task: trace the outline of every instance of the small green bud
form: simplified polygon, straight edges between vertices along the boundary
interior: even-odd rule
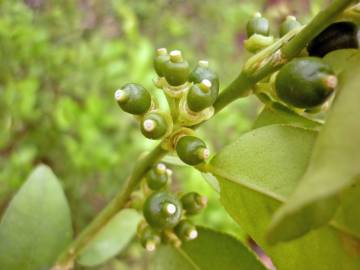
[[[190,241],[196,239],[198,236],[198,232],[195,225],[189,220],[185,219],[187,220],[181,220],[174,230],[177,236],[183,241]]]
[[[279,33],[281,38],[282,37],[286,34],[294,29],[301,27],[301,23],[298,21],[297,20],[295,16],[287,16],[284,22],[282,22],[281,26],[280,24],[280,28]]]
[[[128,113],[136,115],[140,115],[146,113],[150,109],[151,105],[151,96],[149,92],[142,86],[138,84],[130,83],[125,85],[120,89],[116,90],[114,97],[121,109]]]
[[[255,34],[251,36],[251,37],[244,41],[244,45],[247,50],[252,53],[255,53],[273,44],[274,42],[275,41],[273,36],[264,36],[259,34]]]
[[[275,83],[277,96],[286,103],[298,108],[308,109],[320,106],[322,104],[328,99],[335,89],[337,85],[337,78],[329,65],[320,58],[314,57],[304,57],[302,58],[297,58],[291,61],[282,67],[277,76]]]
[[[335,50],[344,49],[351,49],[349,48],[359,49],[359,41],[358,28],[356,24],[349,22],[344,21],[342,22],[337,22],[330,25],[311,41],[307,47],[310,56],[314,56],[323,57],[328,53]]]
[[[198,112],[212,105],[213,101],[211,93],[211,89],[212,85],[210,81],[206,79],[203,79],[200,84],[195,84],[190,88],[188,93],[187,96],[187,103],[190,110],[194,112]]]
[[[139,236],[141,244],[147,251],[151,252],[155,251],[158,246],[159,246],[161,242],[161,238],[159,234],[150,227],[148,226],[146,226],[141,232]]]
[[[268,36],[270,33],[270,26],[269,22],[266,18],[262,17],[261,13],[257,12],[252,19],[248,21],[246,29],[247,29],[247,34],[248,38],[255,34],[266,36]]]
[[[200,163],[205,161],[209,156],[209,151],[205,144],[202,140],[197,137],[193,136],[183,136],[177,141],[176,146],[176,151],[180,159],[185,163],[191,165],[196,165]]]
[[[180,219],[182,211],[182,207],[180,201],[176,197],[176,196],[168,192],[155,192],[150,195],[147,199],[144,204],[143,211],[144,216],[149,225],[156,229],[160,229],[171,228],[177,225]]]
[[[144,136],[149,139],[155,139],[153,140],[159,139],[167,134],[169,130],[171,127],[171,121],[169,117],[164,113],[157,111],[153,111],[148,113],[143,117],[141,124],[141,131]]]
[[[195,83],[193,84],[198,84],[202,82],[204,80],[209,80],[211,83],[211,105],[215,102],[218,96],[219,90],[219,85],[220,87],[218,75],[211,69],[210,70],[208,61],[202,60],[200,60],[195,68],[191,73],[189,76],[189,81]]]
[[[170,58],[166,48],[160,48],[158,49],[157,49],[155,58],[154,59],[154,68],[159,77],[163,77],[164,76],[165,64]]]
[[[183,208],[187,215],[194,215],[199,213],[206,207],[207,203],[207,198],[195,192],[189,192],[182,196],[181,201]]]
[[[171,86],[178,86],[182,85],[187,82],[189,76],[190,70],[188,62],[184,60],[181,52],[182,51],[176,50],[170,52],[169,59],[165,64],[164,67],[163,74],[167,81]]]
[[[148,187],[153,190],[159,190],[166,186],[167,184],[169,179],[168,170],[166,167],[163,163],[159,163],[156,165],[147,173],[146,180]]]

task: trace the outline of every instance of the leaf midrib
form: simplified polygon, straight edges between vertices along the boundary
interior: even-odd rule
[[[198,266],[197,265],[191,258],[183,249],[179,247],[179,248],[174,247],[174,248],[178,254],[184,258],[185,260],[189,262],[194,269],[195,270],[200,270],[202,269]]]
[[[207,168],[208,172],[212,174],[216,177],[220,177],[240,185],[245,188],[252,191],[266,196],[280,203],[284,203],[286,200],[286,198],[273,192],[270,192],[256,185],[252,185],[248,183],[246,183],[242,181],[238,181],[238,178],[232,176],[232,175],[225,172],[221,169],[215,167],[208,163]],[[345,230],[333,220],[327,225],[329,226],[333,228],[333,229],[342,233],[345,234],[349,235],[355,239],[355,240],[360,241],[360,236],[348,230]]]

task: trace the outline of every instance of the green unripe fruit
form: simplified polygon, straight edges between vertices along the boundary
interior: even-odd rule
[[[189,220],[183,220],[179,222],[179,223],[175,228],[174,230],[176,234],[180,239],[184,241],[188,241],[196,239],[198,236],[198,232],[195,225]]]
[[[147,226],[144,228],[143,228],[139,235],[140,241],[142,245],[146,250],[150,252],[155,251],[158,246],[159,246],[161,242],[161,238],[159,234],[152,229],[151,227]]]
[[[314,56],[323,57],[328,53],[335,50],[352,48],[359,49],[358,29],[357,25],[351,22],[337,22],[330,25],[311,41],[307,47],[308,52],[310,56]]]
[[[180,220],[182,211],[182,207],[180,202],[175,195],[167,192],[155,192],[148,197],[144,204],[143,211],[144,216],[149,225],[154,228],[160,230],[168,228],[172,228],[176,226]]]
[[[163,77],[164,76],[165,64],[170,58],[169,56],[166,48],[161,48],[157,49],[155,58],[154,59],[154,68],[159,77]]]
[[[185,163],[191,165],[195,165],[199,164],[204,161],[209,157],[209,151],[204,141],[203,141],[197,137],[193,136],[182,136],[177,142],[176,147],[176,151],[178,155],[179,158]]]
[[[143,118],[141,124],[141,131],[144,136],[149,139],[155,139],[153,140],[159,139],[165,135],[168,131],[170,127],[170,120],[164,113],[156,111],[154,111],[147,113]]]
[[[297,21],[296,17],[292,16],[287,16],[286,20],[280,25],[280,31],[279,29],[280,35],[280,37],[282,37],[289,32],[297,28],[301,27],[301,23],[298,21]]]
[[[192,111],[197,112],[201,111],[206,108],[212,105],[213,103],[213,99],[211,93],[211,89],[212,85],[210,81],[206,79],[201,82],[202,83],[196,84],[195,84],[190,88],[188,93],[187,96],[187,102],[188,106]]]
[[[246,29],[248,38],[250,38],[252,35],[257,34],[265,36],[268,36],[270,32],[270,26],[269,22],[266,18],[262,17],[260,13],[256,13],[252,19],[248,21]]]
[[[219,83],[219,78],[217,74],[212,70],[209,67],[209,65],[207,61],[202,60],[201,62],[200,60],[194,70],[190,73],[189,77],[189,81],[195,83],[193,84],[198,84],[202,82],[204,80],[209,80],[211,83],[211,92],[210,90],[212,100],[211,105],[215,102],[218,96],[220,84]]]
[[[164,76],[169,84],[172,86],[178,86],[184,84],[188,79],[190,71],[190,68],[188,62],[184,60],[180,51],[176,50],[170,52],[170,59],[165,63],[163,72]]]
[[[116,90],[114,97],[121,109],[128,113],[136,115],[140,115],[146,113],[149,109],[151,105],[151,96],[149,92],[142,86],[138,84],[130,83],[125,85],[120,89]]]
[[[190,192],[182,196],[181,201],[183,208],[187,215],[194,215],[199,213],[206,207],[207,203],[207,198],[195,192]]]
[[[303,58],[298,58],[293,60],[282,67],[277,76],[275,83],[277,96],[285,102],[295,107],[308,109],[311,108],[316,107],[324,103],[332,93],[336,87],[337,83],[337,78],[329,65],[325,63],[322,59],[314,57],[305,57]]]
[[[166,166],[162,163],[159,163],[155,166],[147,173],[146,180],[148,187],[153,190],[158,190],[166,186],[169,178]]]

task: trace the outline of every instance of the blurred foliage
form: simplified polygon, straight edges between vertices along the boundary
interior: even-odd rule
[[[243,52],[244,29],[246,22],[254,12],[260,10],[273,21],[275,26],[288,14],[295,14],[305,21],[320,8],[324,0],[309,1],[213,0],[194,1],[176,0],[135,1],[115,0],[110,1],[94,0],[25,0],[0,0],[0,212],[34,166],[39,163],[48,164],[62,181],[71,206],[75,231],[79,231],[104,205],[121,186],[138,155],[151,147],[154,143],[143,138],[132,118],[119,110],[113,99],[114,90],[127,82],[141,83],[158,95],[153,84],[152,56],[156,46],[183,50],[186,57],[194,66],[198,59],[208,59],[212,67],[217,70],[223,87],[237,74],[247,54]],[[232,105],[199,131],[215,151],[249,129],[257,111],[257,100],[249,99]],[[188,169],[181,169],[176,172],[175,184],[185,190],[203,190],[210,198],[210,207],[197,221],[239,234],[221,208],[216,195],[207,185],[199,174]],[[136,243],[127,252],[100,269],[138,269],[146,269],[146,259]]]

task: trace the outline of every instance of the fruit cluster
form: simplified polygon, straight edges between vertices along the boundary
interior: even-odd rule
[[[219,79],[215,72],[210,69],[207,61],[199,61],[196,67],[191,72],[189,64],[183,57],[180,51],[176,50],[168,53],[166,49],[162,48],[157,50],[154,60],[154,68],[158,76],[154,83],[156,87],[162,89],[168,101],[169,110],[165,111],[158,108],[158,101],[143,86],[133,83],[126,84],[115,92],[115,99],[122,110],[133,115],[140,123],[140,130],[146,138],[154,140],[163,139],[162,146],[168,150],[174,150],[184,163],[194,166],[205,162],[209,155],[209,151],[204,141],[197,137],[191,126],[195,125],[210,118],[213,114],[214,110],[212,106],[218,97],[219,87]],[[178,246],[184,241],[195,239],[198,235],[195,225],[187,218],[198,213],[206,206],[207,198],[194,192],[190,192],[179,197],[175,194],[169,191],[171,172],[163,163],[158,163],[146,173],[139,205],[133,202],[133,207],[142,209],[144,220],[138,225],[138,237],[145,248],[150,251],[154,250],[161,242],[168,243]]]
[[[207,198],[195,192],[186,193],[179,197],[178,195],[169,191],[169,187],[171,172],[163,163],[158,163],[148,172],[145,178],[146,184],[146,188],[144,192],[146,198],[145,199],[142,207],[143,215],[145,219],[139,223],[138,230],[138,237],[146,250],[151,251],[155,250],[160,243],[167,243],[178,246],[184,241],[189,241],[195,239],[198,235],[196,227],[188,217],[200,213],[207,203]]]
[[[203,60],[198,62],[197,66],[190,72],[190,68],[189,64],[183,57],[180,51],[175,50],[168,53],[165,48],[161,48],[156,51],[156,55],[154,59],[154,68],[158,76],[154,82],[156,87],[162,89],[169,103],[169,111],[159,110],[158,103],[148,90],[138,84],[132,83],[126,84],[115,92],[115,99],[122,110],[136,116],[140,123],[140,130],[145,137],[153,140],[164,139],[167,143],[168,150],[175,150],[182,161],[190,165],[196,165],[205,161],[209,155],[209,151],[203,141],[197,137],[191,127],[213,116],[214,110],[212,106],[218,97],[219,87],[219,80],[217,75],[209,66],[208,62]]]
[[[268,82],[269,88],[274,90],[256,93],[263,100],[271,100],[280,101],[284,103],[288,106],[297,110],[304,110],[307,112],[319,112],[332,94],[336,88],[338,81],[335,73],[327,63],[321,58],[334,50],[354,48],[359,49],[358,30],[357,25],[351,22],[342,21],[331,24],[310,42],[307,47],[300,57],[294,59],[282,67],[279,72],[272,76]],[[260,13],[256,13],[252,19],[247,23],[247,32],[248,38],[245,42],[245,47],[251,52],[257,52],[271,45],[276,41],[274,37],[270,35],[270,23],[266,18],[262,17]],[[289,16],[280,24],[279,33],[280,39],[296,29],[301,29],[301,25],[294,16]]]
[[[133,83],[126,84],[115,92],[115,99],[122,110],[135,116],[140,121],[140,130],[146,138],[154,140],[162,139],[162,147],[169,151],[173,150],[182,161],[188,165],[195,166],[205,162],[209,156],[209,151],[204,141],[197,137],[192,127],[210,118],[214,113],[213,105],[217,99],[219,92],[219,80],[217,74],[210,68],[207,61],[199,61],[196,67],[191,71],[189,63],[184,59],[181,51],[175,50],[168,53],[167,49],[161,48],[156,51],[154,62],[154,68],[158,76],[154,81],[155,86],[162,90],[168,101],[169,110],[161,110],[158,105],[158,101],[143,86]],[[291,108],[307,111],[315,111],[327,101],[337,86],[337,78],[335,73],[327,63],[321,58],[331,51],[347,48],[359,48],[357,25],[350,22],[337,22],[329,26],[308,44],[307,51],[302,52],[300,56],[287,63],[277,72],[262,81],[255,86],[254,92],[263,101],[267,100],[284,103]],[[138,236],[142,244],[147,250],[152,251],[161,243],[170,243],[178,247],[183,241],[194,240],[197,236],[196,226],[189,220],[190,216],[197,214],[206,206],[207,199],[194,191],[180,196],[170,191],[171,171],[162,163],[158,163],[148,171],[143,183],[141,206],[144,218],[138,227]],[[247,25],[247,32],[248,38],[245,42],[245,47],[251,52],[258,52],[275,43],[276,39],[270,35],[270,25],[267,19],[257,12]],[[296,30],[302,27],[295,17],[289,15],[279,28],[279,40],[286,43]],[[256,90],[265,84],[264,93]]]

